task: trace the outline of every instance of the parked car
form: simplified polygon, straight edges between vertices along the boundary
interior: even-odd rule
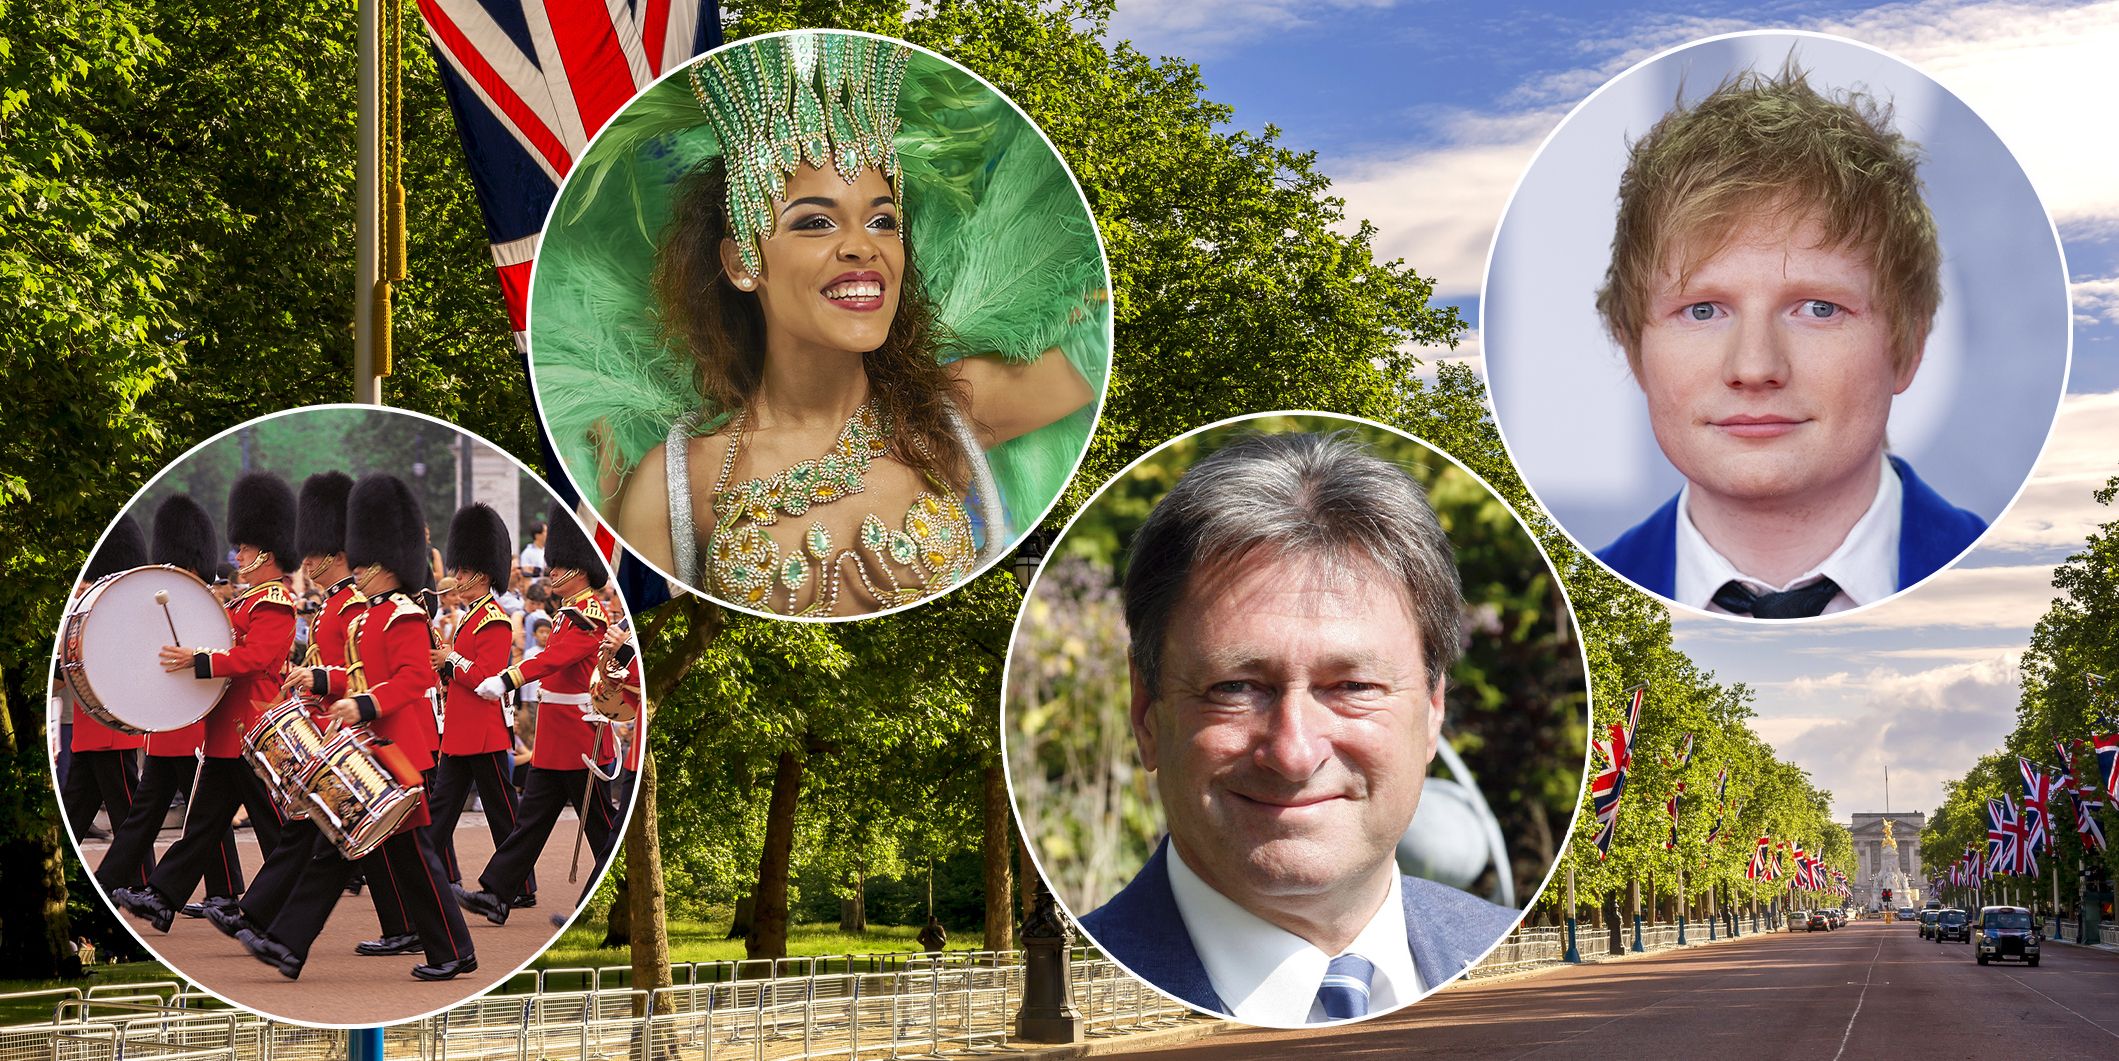
[[[1931,936],[1937,943],[1949,940],[1970,942],[1970,918],[1967,912],[1959,909],[1945,909],[1938,912],[1938,916]]]
[[[1934,935],[1934,930],[1941,912],[1940,909],[1925,909],[1920,912],[1919,918],[1920,924],[1919,933],[1921,939],[1932,939]]]
[[[2018,958],[2031,968],[2038,965],[2042,937],[2029,911],[2025,908],[2006,906],[1990,906],[1980,909],[1973,941],[1976,962],[1980,965],[2009,958]]]
[[[1812,911],[1808,916],[1805,923],[1808,931],[1828,930],[1832,927],[1825,911]]]

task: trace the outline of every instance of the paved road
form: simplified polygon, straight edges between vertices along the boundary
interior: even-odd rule
[[[376,936],[379,924],[370,898],[346,896],[335,908],[298,981],[288,981],[203,921],[179,917],[168,935],[158,935],[139,920],[120,913],[119,917],[140,934],[159,958],[205,989],[272,1015],[305,1022],[356,1024],[405,1020],[453,1004],[495,984],[542,952],[556,930],[549,922],[550,913],[570,913],[584,884],[567,884],[576,828],[574,813],[566,811],[536,864],[541,900],[537,907],[515,911],[505,926],[493,926],[480,916],[466,915],[480,966],[475,974],[444,983],[423,983],[410,978],[409,971],[423,956],[360,957],[352,953],[355,942]],[[494,849],[482,815],[466,813],[455,832],[456,849],[466,877],[475,878]],[[250,830],[236,832],[247,874],[263,863]],[[100,859],[106,843],[83,845],[91,864]],[[580,863],[585,882],[594,861],[584,845]],[[164,830],[157,854],[176,838],[177,830]]]
[[[1922,941],[1913,925],[1859,922],[1834,932],[1755,935],[1711,946],[1494,982],[1460,984],[1394,1015],[1347,1030],[1320,1032],[1232,1032],[1178,1047],[1131,1052],[1129,1057],[1195,1061],[1264,1058],[1398,1058],[1559,1059],[1581,1061],[1651,1057],[1772,1059],[2083,1058],[2119,1058],[2119,954],[2049,943],[2038,969],[2013,963],[1979,968],[1965,944]]]

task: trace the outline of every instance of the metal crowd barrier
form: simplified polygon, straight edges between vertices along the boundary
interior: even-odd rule
[[[673,968],[674,985],[650,992],[628,986],[629,968],[555,969],[523,974],[497,992],[386,1032],[386,1055],[430,1061],[852,1061],[987,1051],[1008,1045],[1023,997],[1023,956],[1013,951],[883,954],[688,964]],[[112,986],[90,998],[71,988],[1,997],[52,999],[55,1011],[50,1022],[0,1028],[0,1061],[342,1061],[347,1052],[347,1034],[276,1023],[228,1008],[179,983]],[[1089,1035],[1108,1036],[1197,1019],[1187,1008],[1157,993],[1092,951],[1076,949],[1070,991]]]

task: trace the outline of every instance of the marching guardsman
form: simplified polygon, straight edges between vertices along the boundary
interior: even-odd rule
[[[343,725],[365,725],[379,738],[396,744],[422,773],[432,769],[435,751],[430,695],[439,683],[432,663],[428,612],[410,596],[428,566],[424,516],[411,490],[393,475],[366,475],[349,496],[345,555],[367,604],[350,628],[345,667],[311,667],[309,693],[330,699],[329,717]],[[411,970],[417,980],[447,980],[478,968],[472,942],[460,912],[443,900],[449,884],[423,828],[429,821],[424,794],[419,805],[375,851],[357,864],[342,858],[336,849],[322,851],[308,864],[294,890],[266,930],[237,933],[251,953],[289,978],[298,978],[312,946],[359,864],[370,880],[394,874],[408,915],[428,959]]]
[[[89,832],[98,809],[107,809],[113,835],[127,817],[139,782],[136,754],[145,744],[145,735],[107,727],[91,714],[81,711],[70,682],[61,680],[59,693],[71,719],[71,764],[61,788],[61,803],[76,842]],[[147,561],[147,544],[137,521],[121,514],[88,565],[76,595],[104,577],[144,565]],[[144,868],[130,884],[145,883]]]
[[[144,886],[115,893],[119,905],[165,933],[175,910],[195,888],[215,855],[220,829],[233,821],[238,808],[247,808],[255,835],[267,856],[278,841],[280,819],[276,803],[241,754],[241,738],[277,698],[296,633],[296,607],[280,562],[294,556],[295,496],[286,481],[270,472],[247,472],[230,487],[226,536],[236,551],[237,577],[247,585],[227,603],[235,643],[225,652],[165,645],[159,653],[164,669],[176,674],[188,670],[198,679],[231,678],[226,693],[205,718],[204,758],[186,817],[185,830]]]
[[[617,828],[616,813],[601,790],[591,790],[589,765],[597,750],[597,729],[588,721],[598,650],[610,623],[595,593],[609,580],[606,566],[578,525],[563,513],[550,520],[545,556],[548,567],[547,583],[562,607],[549,639],[539,654],[481,682],[475,692],[493,699],[533,681],[540,685],[535,745],[516,826],[485,867],[476,892],[459,887],[456,895],[464,907],[498,925],[507,922],[510,896],[518,894],[565,806],[575,806],[599,867],[608,854]]]
[[[475,784],[496,851],[516,825],[518,805],[506,762],[512,739],[501,700],[478,695],[478,686],[512,664],[514,632],[509,616],[494,599],[495,588],[506,588],[512,560],[512,540],[501,516],[486,504],[474,503],[459,510],[452,519],[445,564],[456,581],[451,595],[469,606],[451,644],[434,648],[434,663],[445,674],[448,688],[437,778],[430,795],[430,840],[441,855],[452,883],[461,879],[454,852],[453,831]],[[533,876],[510,902],[517,907],[535,905]]]
[[[180,794],[190,795],[205,737],[205,720],[201,719],[180,729],[147,734],[140,778],[129,815],[112,829],[113,839],[96,871],[97,881],[112,894],[124,887],[143,887],[155,867],[154,846],[172,804]],[[210,516],[190,497],[176,493],[159,505],[154,517],[150,562],[185,569],[205,582],[218,564]],[[243,889],[243,875],[232,827],[223,826],[212,856],[206,860],[205,888],[207,901],[228,900]]]
[[[326,596],[313,621],[304,666],[344,666],[348,628],[366,602],[355,590],[344,547],[347,500],[354,480],[336,471],[309,476],[302,485],[297,508],[295,550],[301,555],[303,576],[311,584],[324,588]],[[243,929],[270,924],[320,845],[329,843],[311,819],[299,818],[287,821],[279,844],[254,877],[238,905],[208,910],[208,918],[224,933],[233,936]],[[329,726],[328,703],[312,700],[310,714],[320,727]],[[306,674],[297,672],[282,690],[290,692],[295,681],[307,681]],[[396,905],[394,894],[386,902]]]

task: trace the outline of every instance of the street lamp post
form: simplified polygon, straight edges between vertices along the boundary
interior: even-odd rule
[[[1080,1013],[1071,1004],[1071,947],[1074,936],[1065,916],[1042,877],[1035,876],[1031,908],[1026,911],[1022,934],[1026,963],[1023,1002],[1016,1016],[1016,1039],[1029,1043],[1067,1044],[1083,1042],[1085,1034]],[[1025,591],[1047,554],[1051,540],[1043,531],[1033,531],[1021,541],[1011,569]]]
[[[1563,961],[1579,964],[1582,960],[1577,946],[1577,928],[1574,866],[1570,863],[1567,868],[1566,879],[1566,914],[1565,918],[1566,938],[1566,948]]]

